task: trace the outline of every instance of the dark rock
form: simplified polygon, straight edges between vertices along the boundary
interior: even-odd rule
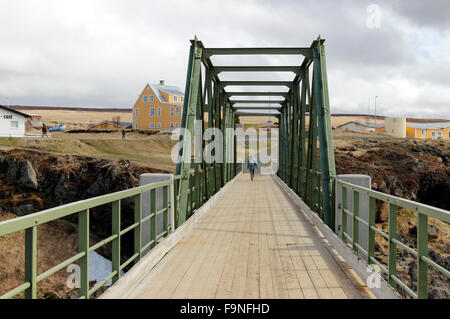
[[[429,240],[436,239],[439,237],[439,229],[435,226],[431,224],[429,224],[428,227],[428,238]],[[409,231],[409,235],[413,236],[417,236],[417,226],[413,226]]]
[[[24,204],[14,208],[14,214],[16,214],[18,216],[23,216],[28,215],[35,212],[35,208],[33,204]]]
[[[352,152],[348,152],[347,154],[352,157],[353,157],[353,153]]]
[[[2,165],[6,163],[6,159],[2,156],[0,154],[0,165]]]
[[[8,159],[7,162],[7,169],[6,173],[7,177],[7,181],[10,183],[15,183],[17,178],[18,169],[19,169],[17,161],[14,159]]]
[[[429,240],[433,239],[437,239],[439,236],[439,231],[437,227],[431,224],[429,224],[428,227],[428,236]]]
[[[357,151],[357,147],[356,146],[352,146],[350,149],[350,151],[354,152]]]
[[[38,186],[37,177],[36,173],[31,163],[27,160],[26,160],[21,163],[20,168],[20,174],[19,185],[20,185],[26,188],[31,189],[37,190]]]

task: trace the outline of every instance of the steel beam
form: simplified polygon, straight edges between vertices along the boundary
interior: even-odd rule
[[[293,86],[293,82],[289,81],[221,81],[218,85],[222,88],[229,86],[284,86],[290,88]]]
[[[273,101],[269,100],[230,100],[230,104],[252,104],[282,104],[286,102],[285,100],[277,100]]]
[[[262,96],[260,97],[267,96],[281,96],[286,98],[289,94],[289,92],[257,92],[253,91],[249,92],[243,92],[239,91],[241,92],[225,92],[225,96],[228,98],[232,97],[233,96]]]
[[[296,74],[300,74],[301,72],[301,67],[299,66],[214,66],[213,69],[216,74],[219,74],[223,72],[291,72]]]
[[[233,106],[233,109],[237,110],[235,111],[244,110],[274,110],[278,111],[282,109],[281,107],[273,107],[267,106],[269,107],[264,106],[258,107],[260,106],[250,106],[252,107],[246,106]]]
[[[204,49],[203,55],[203,59],[207,59],[214,55],[302,55],[308,58],[312,58],[312,52],[311,48],[303,47],[294,48],[290,48],[208,48]]]

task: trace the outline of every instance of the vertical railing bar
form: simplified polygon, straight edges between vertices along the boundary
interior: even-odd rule
[[[169,206],[168,193],[169,187],[168,185],[163,187],[163,207],[167,209],[166,210],[163,214],[163,231],[166,231],[166,237],[168,236],[169,232],[168,218],[169,212]]]
[[[347,190],[345,186],[342,186],[342,213],[341,217],[342,221],[341,224],[342,232],[341,236],[343,241],[346,243],[347,243],[347,239],[345,235],[347,232],[347,215],[345,211],[347,208]]]
[[[157,231],[157,227],[156,204],[156,189],[152,189],[150,192],[150,215],[153,215],[150,220],[151,236],[150,241],[154,241],[151,245],[153,248],[156,244]]]
[[[374,257],[375,245],[375,231],[371,228],[376,226],[375,225],[375,219],[376,203],[375,198],[374,198],[369,195],[369,206],[368,227],[368,248],[367,261],[368,265],[373,263],[371,259]]]
[[[37,275],[37,226],[34,226],[25,230],[25,282],[30,282],[30,287],[25,290],[25,299],[37,299],[37,285],[36,281]]]
[[[87,209],[78,213],[78,252],[85,252],[85,256],[79,260],[80,274],[80,284],[79,297],[83,297],[89,299],[89,244],[89,209]]]
[[[428,264],[421,257],[428,257],[428,216],[417,211],[418,216],[417,235],[417,254],[418,252],[417,261],[417,288],[418,286],[417,294],[418,299],[428,299]]]
[[[121,200],[117,200],[112,203],[112,235],[118,235],[112,242],[112,272],[116,271],[116,273],[112,279],[112,282],[114,283],[120,278],[120,274],[121,242],[121,238],[120,234],[121,224]]]
[[[389,204],[388,221],[389,250],[388,251],[388,271],[389,283],[392,287],[396,288],[397,285],[395,281],[391,276],[396,276],[396,261],[397,247],[393,239],[397,240],[397,206],[393,204]]]
[[[142,193],[140,193],[134,196],[134,223],[138,223],[138,225],[134,230],[134,254],[138,254],[138,256],[134,262],[134,265],[138,263],[142,257],[142,250],[141,252],[142,244]]]
[[[359,222],[356,217],[359,217],[359,192],[354,190],[353,195],[353,224],[352,222],[353,228],[352,234],[353,244],[353,249],[356,253],[357,252],[359,251],[357,246],[359,243]]]

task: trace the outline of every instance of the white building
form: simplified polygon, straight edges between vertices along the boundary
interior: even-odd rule
[[[25,131],[26,121],[29,115],[4,106],[0,105],[0,137],[25,137]]]
[[[392,134],[397,137],[406,138],[406,118],[402,117],[404,118],[385,118],[385,132]]]

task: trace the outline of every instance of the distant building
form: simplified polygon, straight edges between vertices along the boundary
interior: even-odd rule
[[[160,81],[160,84],[147,84],[133,107],[133,128],[138,129],[173,129],[181,126],[181,122],[184,98],[184,94],[179,87],[166,85],[165,86],[164,81]]]
[[[38,114],[29,114],[30,118],[29,117],[29,122],[34,121],[42,121],[42,116]]]
[[[405,138],[406,136],[406,118],[385,118],[385,132],[389,133],[397,137]]]
[[[107,121],[104,121],[88,126],[88,129],[93,130],[113,129],[121,129],[126,128],[124,129],[131,128],[132,128],[132,123],[128,122],[121,122]]]
[[[446,139],[446,140],[450,139],[450,122],[445,122],[441,123],[406,123],[406,135],[408,138],[427,139]]]
[[[367,132],[384,131],[384,125],[382,124],[367,123],[361,122],[352,121],[347,123],[346,123],[337,127],[338,128],[345,129],[353,131],[362,132]]]
[[[0,105],[0,137],[25,137],[25,130],[27,119],[31,117],[29,115],[13,109]]]

